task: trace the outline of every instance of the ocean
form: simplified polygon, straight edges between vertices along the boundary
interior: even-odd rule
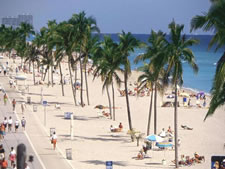
[[[215,72],[216,68],[216,64],[219,59],[222,55],[224,51],[220,49],[216,52],[215,52],[214,48],[208,50],[208,45],[212,37],[211,35],[187,35],[187,39],[191,37],[200,41],[199,44],[196,45],[192,47],[191,48],[195,56],[196,62],[199,68],[198,74],[194,74],[194,73],[187,63],[183,63],[183,87],[196,91],[203,91],[207,93],[210,93]],[[143,65],[143,63],[134,64],[134,60],[136,56],[141,54],[145,52],[145,50],[143,49],[135,49],[135,51],[134,52],[130,54],[129,58],[131,65],[132,70],[136,70],[139,67]],[[133,34],[137,39],[143,42],[147,42],[150,35],[146,34]],[[103,36],[106,35],[110,36],[115,42],[119,42],[119,39],[117,34],[100,34],[100,40],[103,40]],[[31,37],[27,40],[33,40],[34,38],[35,37]]]
[[[187,35],[187,39],[191,37],[200,41],[199,44],[196,45],[192,47],[191,48],[195,56],[196,62],[199,68],[199,70],[197,74],[194,73],[187,63],[183,62],[183,87],[196,91],[203,91],[207,93],[210,93],[215,72],[216,68],[216,64],[219,59],[222,55],[223,53],[222,49],[221,49],[216,52],[215,53],[215,48],[208,50],[208,45],[212,37],[213,36],[207,35]],[[130,54],[129,58],[131,65],[132,70],[134,70],[143,65],[143,63],[134,64],[134,59],[135,59],[137,55],[144,53],[146,51],[143,49],[135,49],[135,51],[134,52]],[[149,35],[145,34],[134,34],[135,38],[143,42],[147,42]],[[120,41],[117,35],[118,34],[106,34],[109,36],[116,42]],[[100,36],[102,40],[103,38],[103,34]]]

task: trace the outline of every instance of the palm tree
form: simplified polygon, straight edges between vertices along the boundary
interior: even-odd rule
[[[198,15],[191,19],[191,31],[194,30],[201,28],[205,31],[210,31],[214,32],[214,35],[209,44],[209,49],[214,45],[216,45],[216,51],[220,48],[224,49],[225,41],[225,0],[213,0],[210,8],[208,12],[203,15]],[[206,115],[204,120],[211,115],[213,115],[216,109],[224,105],[225,101],[225,75],[224,77],[225,71],[225,51],[217,63],[217,66],[211,91],[211,96],[212,98],[210,103],[210,107]]]
[[[104,36],[104,40],[101,44],[101,46],[94,57],[93,56],[94,64],[94,65],[96,68],[94,72],[94,78],[99,75],[101,75],[103,82],[104,80],[103,88],[103,90],[106,86],[109,103],[111,119],[113,116],[113,120],[115,120],[115,99],[114,84],[113,86],[114,81],[116,82],[119,87],[121,83],[121,80],[118,74],[118,72],[122,72],[122,70],[120,67],[121,62],[121,58],[118,51],[118,46],[110,37],[106,36]],[[111,85],[112,87],[112,95],[113,107],[112,105],[113,110],[113,114],[112,116],[111,104],[111,100],[109,95],[108,86]]]
[[[177,85],[180,84],[182,85],[183,81],[183,72],[182,61],[187,61],[187,63],[191,66],[195,73],[199,72],[198,71],[198,67],[195,62],[195,57],[192,51],[189,47],[193,45],[198,43],[198,41],[194,39],[186,39],[186,35],[182,35],[182,30],[183,32],[184,25],[180,25],[175,23],[175,21],[173,21],[169,24],[170,34],[170,42],[169,40],[167,63],[168,61],[167,69],[167,73],[168,73],[173,76],[172,77],[172,84],[174,84],[175,88],[175,95],[174,116],[174,123],[175,143],[175,164],[177,169],[178,167],[178,151],[177,140],[178,136],[177,123]]]
[[[146,82],[150,82],[151,79],[152,81],[151,89],[153,90],[153,86],[154,86],[154,93],[155,91],[154,98],[154,134],[157,134],[157,90],[159,90],[162,95],[163,90],[162,86],[167,86],[165,85],[167,84],[162,82],[162,76],[163,77],[162,73],[164,73],[163,66],[166,62],[162,59],[165,58],[166,52],[165,52],[167,45],[167,43],[165,39],[165,34],[159,30],[156,34],[156,32],[152,30],[149,39],[148,38],[149,45],[147,48],[146,53],[142,55],[137,56],[135,60],[135,64],[136,63],[141,60],[147,60],[149,59],[150,61],[147,69],[147,65],[143,67],[143,71],[145,72],[145,76],[144,76],[139,80],[143,80],[143,78],[146,78]],[[148,136],[149,134],[149,130],[151,117],[152,103],[152,98],[150,103],[149,118],[147,131]],[[153,97],[153,92],[152,90],[152,94],[151,97]],[[159,82],[160,77],[161,79]]]
[[[147,135],[149,135],[150,131],[150,127],[151,117],[152,109],[153,95],[154,79],[155,79],[152,71],[150,71],[149,66],[148,64],[144,64],[144,66],[140,68],[139,69],[139,70],[144,72],[144,74],[143,74],[138,77],[138,81],[140,84],[138,87],[139,91],[142,90],[147,87],[151,89],[152,90],[150,100],[150,104],[148,120],[147,131]]]
[[[38,56],[39,52],[36,46],[32,44],[31,46],[29,43],[26,45],[26,52],[25,52],[26,54],[25,63],[28,61],[32,63],[33,69],[33,81],[35,86],[35,70],[34,72],[35,67],[35,65],[34,67],[35,62],[39,62],[39,58]]]
[[[88,42],[88,38],[89,38],[92,32],[99,32],[99,28],[97,26],[96,20],[92,17],[88,17],[87,19],[85,12],[83,11],[78,14],[74,14],[70,20],[69,19],[69,23],[75,26],[76,33],[75,36],[73,43],[72,43],[75,48],[75,46],[77,47],[78,45],[80,52],[79,50],[79,55],[78,59],[80,64],[81,82],[81,89],[80,94],[81,104],[82,108],[84,106],[83,99],[83,72],[82,70],[83,66],[82,62],[82,58],[84,51],[84,49]],[[88,101],[89,103],[89,99],[88,97]],[[84,64],[86,64],[85,62]],[[86,69],[86,66],[85,67]]]
[[[134,51],[135,48],[140,46],[140,42],[132,36],[133,35],[129,32],[126,34],[123,30],[121,35],[120,33],[119,36],[119,44],[118,49],[122,58],[122,64],[124,68],[124,81],[125,91],[126,99],[127,109],[128,117],[129,129],[131,130],[133,129],[132,124],[130,108],[129,102],[128,91],[127,84],[128,78],[131,73],[131,71],[130,62],[128,58],[131,52],[135,52]]]

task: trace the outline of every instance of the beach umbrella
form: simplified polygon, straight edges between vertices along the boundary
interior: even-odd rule
[[[173,147],[173,144],[172,144],[168,142],[158,142],[157,141],[156,146],[160,148],[164,148]]]
[[[14,77],[16,78],[14,79],[18,80],[22,80],[22,81],[27,79],[28,78],[24,75],[18,75]]]
[[[162,142],[164,139],[161,137],[157,135],[150,135],[146,137],[147,140],[157,142]]]

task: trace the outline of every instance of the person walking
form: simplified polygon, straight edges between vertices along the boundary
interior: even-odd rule
[[[8,122],[7,117],[5,117],[3,123],[5,127],[6,129],[7,127]]]
[[[1,169],[7,169],[8,165],[8,163],[6,159],[4,157],[1,163]]]
[[[25,130],[26,122],[26,121],[24,117],[21,119],[21,123],[23,130]]]
[[[19,121],[17,119],[15,122],[15,132],[17,132],[19,127]]]
[[[12,102],[13,110],[14,112],[15,110],[16,104],[16,100],[14,98]]]
[[[8,98],[6,94],[6,92],[3,97],[4,103],[4,105],[6,105],[8,100]]]
[[[5,131],[5,127],[3,123],[0,125],[0,140],[4,139]]]
[[[57,132],[53,132],[53,134],[51,138],[51,142],[53,145],[54,151],[56,147],[57,138],[56,133]]]
[[[8,120],[8,131],[9,133],[12,129],[12,127],[13,121],[11,115]]]
[[[14,163],[15,165],[16,155],[16,150],[15,152],[14,147],[11,147],[11,150],[9,155],[9,159],[11,163],[11,165],[12,167]]]

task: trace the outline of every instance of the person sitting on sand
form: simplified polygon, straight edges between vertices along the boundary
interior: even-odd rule
[[[198,155],[195,151],[194,156],[195,162],[200,163],[202,163],[200,162],[204,160],[205,162],[205,157],[203,156]]]
[[[194,162],[194,160],[188,156],[186,156],[186,163],[184,164],[188,165],[192,165]]]
[[[109,117],[110,114],[104,111],[102,111],[102,114],[107,117]]]
[[[140,150],[137,156],[137,160],[140,160],[144,159],[143,150]]]
[[[113,127],[113,125],[110,126],[110,131],[113,132],[121,132],[122,129],[121,128],[117,128]]]
[[[122,131],[123,127],[123,126],[121,122],[120,121],[119,127]]]
[[[166,138],[166,133],[163,127],[162,130],[159,135],[160,136],[164,138],[165,136]]]
[[[172,130],[170,126],[169,125],[167,132],[171,134],[172,134]]]

